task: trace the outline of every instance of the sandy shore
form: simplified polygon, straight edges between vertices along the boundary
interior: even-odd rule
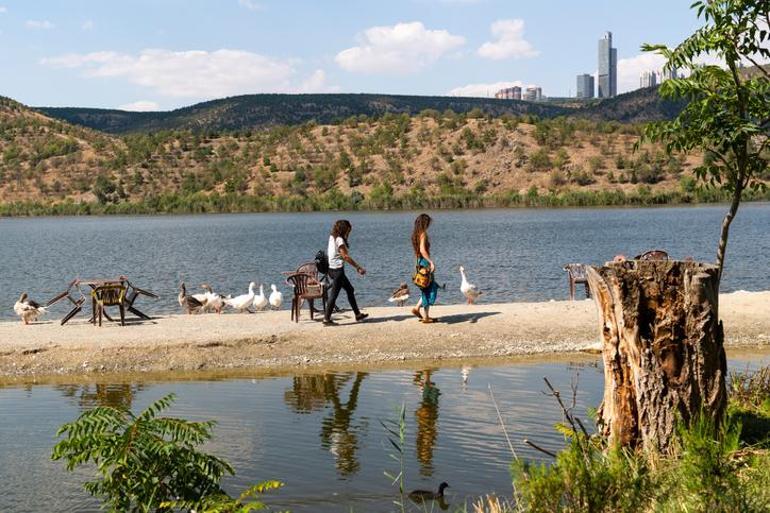
[[[433,325],[421,325],[409,312],[409,308],[370,308],[371,318],[364,323],[355,323],[350,313],[339,314],[339,327],[326,327],[310,319],[306,307],[300,324],[290,323],[288,311],[242,314],[171,316],[121,327],[110,323],[99,329],[80,319],[62,327],[54,319],[26,327],[19,322],[0,322],[0,376],[33,378],[52,375],[128,372],[151,372],[229,369],[278,369],[290,367],[465,358],[488,358],[547,353],[563,353],[598,350],[598,326],[594,302],[586,300],[573,302],[522,303],[436,306],[434,312],[442,321]],[[732,347],[770,345],[770,292],[737,292],[720,296],[720,313],[725,325],[726,343]]]

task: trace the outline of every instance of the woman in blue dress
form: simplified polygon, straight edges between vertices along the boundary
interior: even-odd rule
[[[424,288],[420,288],[421,296],[412,312],[416,317],[420,318],[422,323],[431,323],[435,322],[435,318],[430,317],[430,307],[435,304],[438,291],[438,285],[434,279],[435,265],[430,254],[430,242],[428,234],[428,229],[432,220],[430,216],[423,213],[418,216],[415,221],[411,240],[413,248],[417,261],[417,265],[429,269],[431,276],[430,284]],[[420,311],[421,307],[424,311],[424,316]]]

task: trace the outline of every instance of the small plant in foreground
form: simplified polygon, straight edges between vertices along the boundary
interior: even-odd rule
[[[239,499],[233,499],[221,488],[220,481],[227,474],[234,474],[234,469],[224,460],[200,451],[196,448],[210,439],[214,421],[194,422],[183,419],[158,416],[173,403],[175,396],[171,394],[158,400],[137,416],[127,409],[102,406],[84,412],[74,421],[63,425],[57,432],[58,437],[65,436],[53,449],[52,460],[65,460],[69,471],[89,463],[96,465],[100,478],[84,483],[84,488],[92,495],[102,500],[108,512],[163,512],[183,509],[214,513],[233,513],[262,509],[265,505],[249,498],[280,486],[279,482],[265,482],[246,491]]]

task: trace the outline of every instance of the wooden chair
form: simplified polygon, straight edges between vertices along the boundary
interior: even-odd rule
[[[294,322],[299,322],[300,312],[303,301],[307,299],[310,303],[310,314],[311,320],[314,319],[314,309],[311,302],[316,299],[322,299],[324,310],[326,305],[326,296],[324,286],[314,275],[302,272],[297,272],[287,276],[286,282],[293,287],[294,294],[292,299],[291,318]]]
[[[94,310],[94,323],[96,324],[98,317],[98,325],[102,327],[102,317],[104,316],[111,320],[109,316],[105,313],[105,308],[115,306],[119,307],[121,327],[125,325],[126,296],[127,288],[124,284],[108,284],[96,287],[91,293]]]
[[[134,307],[134,302],[140,294],[155,299],[159,299],[158,295],[150,291],[137,287],[128,281],[126,282],[127,288],[125,303],[125,309],[140,318],[146,320],[150,320],[150,317]]]
[[[569,294],[570,300],[575,300],[576,286],[581,283],[585,285],[586,297],[590,297],[590,291],[584,264],[572,263],[564,266],[563,269],[568,273],[569,287]]]
[[[662,250],[654,249],[645,252],[635,257],[636,260],[643,260],[647,261],[652,260],[661,261],[665,261],[669,260],[669,256],[667,252]]]

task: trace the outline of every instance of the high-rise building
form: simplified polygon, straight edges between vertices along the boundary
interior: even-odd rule
[[[517,86],[506,88],[500,90],[495,93],[495,98],[500,99],[507,99],[522,100],[522,94],[521,87]]]
[[[538,88],[534,86],[528,86],[524,92],[523,99],[527,101],[537,101],[538,99]]]
[[[577,76],[577,95],[576,93],[577,98],[594,98],[594,79],[593,75],[587,74],[582,74]]]
[[[640,88],[646,88],[653,87],[657,85],[657,71],[645,71],[640,74]]]
[[[608,98],[616,96],[617,92],[617,49],[612,47],[612,33],[608,31],[604,35],[599,41],[598,46],[598,92],[597,96],[601,98]]]
[[[661,73],[660,81],[663,82],[670,79],[677,79],[678,77],[678,73],[676,68],[664,68]]]

